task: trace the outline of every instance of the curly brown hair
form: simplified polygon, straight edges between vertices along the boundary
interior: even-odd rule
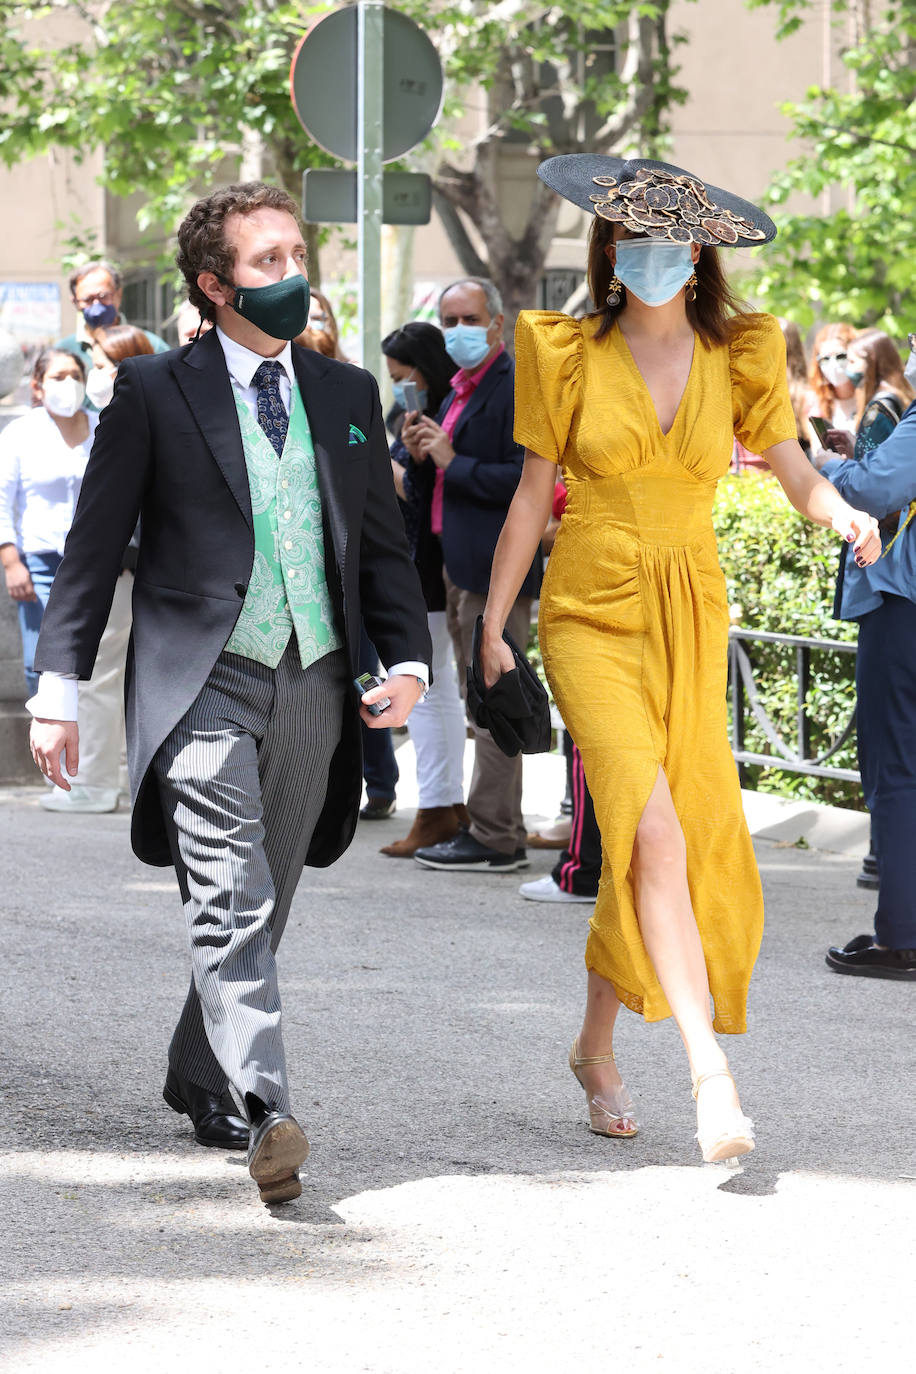
[[[722,268],[718,251],[715,247],[704,245],[694,269],[697,277],[696,300],[686,302],[687,319],[706,347],[727,342],[738,324],[748,312],[748,307],[732,293]],[[614,224],[596,215],[589,235],[587,272],[590,294],[596,307],[590,317],[601,321],[595,337],[600,340],[609,332],[626,303],[626,291],[622,291],[620,303],[613,307],[605,304],[613,271],[606,253],[607,246],[614,242]],[[642,239],[645,235],[627,235]]]
[[[216,308],[196,283],[198,275],[204,272],[212,272],[222,280],[229,281],[235,268],[235,254],[225,241],[225,222],[230,215],[248,216],[264,207],[287,212],[301,225],[297,204],[284,189],[261,182],[248,182],[226,186],[199,200],[193,205],[179,226],[177,264],[185,280],[190,302],[198,308],[203,318],[214,318]]]

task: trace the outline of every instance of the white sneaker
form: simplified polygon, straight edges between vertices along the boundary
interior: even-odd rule
[[[561,889],[551,876],[547,876],[522,884],[519,889],[520,895],[529,900],[546,902],[563,903],[588,903],[593,905],[597,898],[588,896],[569,893]]]
[[[81,813],[107,813],[117,811],[120,792],[116,789],[83,786],[73,783],[69,792],[55,786],[52,792],[42,796],[39,800],[40,806],[47,811]]]

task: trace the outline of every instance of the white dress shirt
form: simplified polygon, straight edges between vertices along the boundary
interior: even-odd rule
[[[58,426],[43,406],[38,406],[6,426],[0,434],[0,544],[13,543],[23,554],[51,552],[62,554],[66,537],[72,522],[98,418],[95,414],[88,415],[89,429],[87,438],[71,449],[65,441]]]
[[[78,717],[78,688],[76,675],[45,671],[40,674],[37,693],[25,703],[33,717],[61,721],[76,721]],[[235,341],[217,326],[215,332],[222,348],[234,392],[257,419],[257,388],[252,381],[258,367],[267,359]],[[291,388],[295,381],[292,357],[292,345],[289,341],[273,361],[280,363],[282,370],[279,379],[281,399],[288,414],[291,406]],[[429,666],[419,661],[406,661],[388,668],[388,676],[403,675],[416,677],[427,691],[429,684]]]

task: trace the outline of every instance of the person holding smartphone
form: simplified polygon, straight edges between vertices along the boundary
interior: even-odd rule
[[[411,436],[424,415],[436,415],[449,391],[454,366],[445,349],[443,334],[434,324],[412,320],[383,339],[382,348],[402,426],[391,447],[392,472],[404,515],[410,548],[421,579],[433,648],[432,685],[428,694],[413,708],[407,727],[415,749],[419,798],[415,819],[407,836],[383,846],[380,852],[394,858],[411,858],[419,848],[451,840],[468,821],[463,789],[463,767],[466,725],[451,637],[448,630],[441,540],[431,527],[431,463],[425,464],[418,448],[414,457],[403,440],[404,430]]]

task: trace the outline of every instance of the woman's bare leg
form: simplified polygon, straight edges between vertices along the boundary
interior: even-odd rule
[[[708,979],[701,941],[689,893],[686,864],[686,846],[665,773],[661,768],[638,826],[632,862],[637,912],[643,940],[684,1042],[693,1078],[727,1068],[727,1060],[713,1032]],[[739,1105],[736,1089],[728,1078],[716,1078],[704,1090],[697,1110],[701,1119],[707,1110],[718,1113],[723,1107]]]

